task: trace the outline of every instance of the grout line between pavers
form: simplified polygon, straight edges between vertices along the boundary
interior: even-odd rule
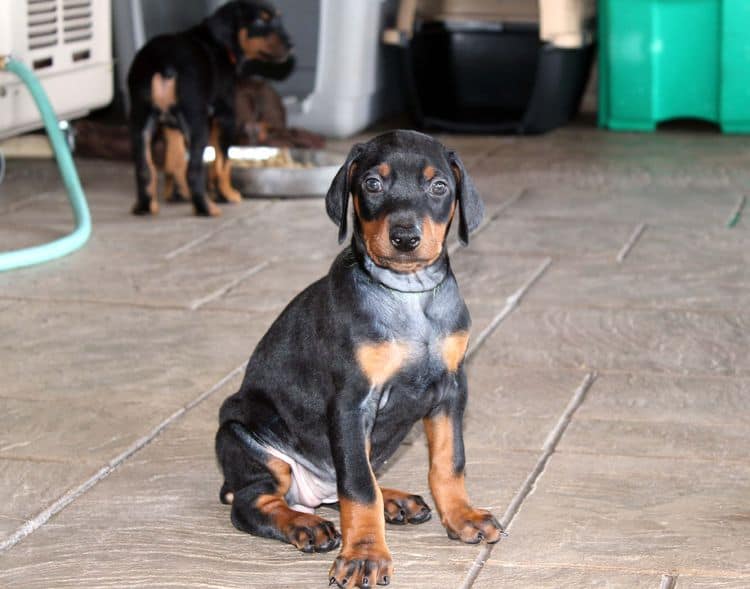
[[[587,393],[597,377],[597,371],[592,371],[587,373],[552,430],[548,435],[543,446],[543,451],[536,464],[511,501],[501,519],[500,523],[507,532],[510,528],[525,499],[534,491],[538,480],[544,472],[549,461],[571,421],[574,414],[584,401]],[[490,556],[495,544],[485,544],[475,559],[459,589],[470,589]]]
[[[250,268],[220,288],[206,296],[192,301],[189,306],[189,309],[194,311],[208,303],[222,297],[232,289],[246,279],[266,268],[270,263],[269,259],[262,262]]]
[[[625,259],[633,248],[648,226],[646,223],[639,223],[634,230],[626,242],[618,253],[616,259],[618,263],[623,263]]]
[[[164,255],[164,259],[169,260],[178,256],[203,243],[232,225],[238,223],[242,218],[235,218],[228,220],[211,230],[179,247],[172,250]]]
[[[726,228],[734,228],[738,223],[740,219],[747,200],[746,195],[741,195],[739,198],[737,203],[726,223]]]
[[[169,260],[174,258],[190,250],[213,237],[232,225],[256,216],[260,213],[264,212],[272,206],[272,202],[267,202],[257,207],[252,213],[229,219],[222,223],[217,227],[190,241],[164,254],[163,258]]]
[[[484,329],[477,337],[475,341],[466,353],[466,360],[468,363],[476,352],[484,342],[495,330],[504,319],[509,315],[519,306],[522,299],[531,287],[537,282],[550,266],[552,262],[552,258],[546,258],[529,279],[516,291],[507,298],[504,306],[501,310]]]
[[[479,226],[472,234],[471,237],[474,238],[486,229],[491,224],[498,219],[503,212],[517,202],[522,196],[528,192],[528,188],[522,188],[516,192],[514,196],[500,204],[492,212]],[[464,246],[457,239],[449,246],[448,251],[449,255],[452,255]]]
[[[233,369],[207,390],[166,418],[146,435],[137,440],[117,456],[101,468],[91,477],[76,487],[69,490],[50,505],[31,519],[27,521],[12,534],[0,543],[0,553],[4,552],[11,548],[45,524],[51,518],[111,474],[126,461],[147,446],[172,424],[181,417],[220,389],[245,368],[247,361]]]
[[[664,574],[661,579],[660,588],[658,589],[675,589],[676,585],[677,577],[676,575],[670,575]]]
[[[31,194],[8,204],[0,211],[0,215],[2,215],[14,213],[39,200],[43,200],[53,195],[57,194],[58,190],[52,190],[43,192]]]

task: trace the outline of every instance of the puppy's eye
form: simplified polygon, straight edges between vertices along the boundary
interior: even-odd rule
[[[375,193],[381,192],[383,188],[381,181],[379,179],[371,177],[366,180],[364,184],[365,188],[368,192]]]
[[[448,187],[447,183],[441,180],[439,180],[433,183],[432,183],[429,190],[431,194],[437,196],[441,196],[445,195],[448,191]]]

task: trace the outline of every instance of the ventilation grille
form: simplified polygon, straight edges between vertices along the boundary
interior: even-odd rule
[[[56,0],[28,0],[28,35],[29,49],[37,49],[54,46],[58,43],[58,29],[57,24],[58,12]]]
[[[92,0],[63,0],[63,34],[65,43],[73,43],[91,39],[93,35],[93,21]]]

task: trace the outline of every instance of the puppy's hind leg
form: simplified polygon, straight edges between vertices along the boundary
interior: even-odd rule
[[[204,109],[206,105],[199,101],[197,104],[180,106],[185,120],[189,122],[190,135],[187,139],[188,144],[189,158],[187,170],[187,181],[189,193],[194,207],[195,214],[201,216],[221,216],[221,209],[215,204],[206,198],[205,191],[205,173],[203,161],[203,155],[204,149],[208,142],[208,130],[209,120]]]
[[[215,152],[215,159],[212,165],[212,178],[215,182],[216,193],[219,198],[228,202],[237,203],[242,201],[242,194],[231,185],[231,161],[228,156],[229,149],[234,131],[235,123],[234,118],[231,112],[219,111],[212,123],[210,140]]]
[[[292,477],[290,466],[279,459],[269,455],[241,424],[229,421],[220,427],[216,439],[216,449],[218,460],[224,472],[225,481],[220,494],[221,502],[232,505],[231,520],[236,528],[254,535],[276,539],[292,544],[303,552],[325,552],[337,548],[340,543],[340,535],[331,522],[313,514],[304,513],[291,509],[284,498],[291,485]]]
[[[164,131],[166,142],[166,150],[164,170],[165,170],[165,200],[173,202],[181,202],[190,198],[190,192],[187,181],[188,159],[186,139],[181,130],[165,126]]]
[[[157,170],[152,157],[151,143],[158,124],[157,114],[145,105],[134,105],[130,120],[130,128],[133,160],[135,164],[137,193],[137,200],[132,209],[133,214],[139,215],[150,214],[157,214],[159,210],[157,198],[157,189],[158,181]]]

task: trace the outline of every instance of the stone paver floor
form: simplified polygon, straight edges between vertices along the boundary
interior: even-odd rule
[[[452,247],[452,262],[475,322],[469,362],[470,398],[466,424],[469,491],[478,505],[491,508],[509,528],[509,535],[493,548],[459,545],[449,540],[437,521],[386,530],[397,568],[392,587],[425,588],[583,587],[662,588],[750,588],[750,236],[746,214],[733,229],[726,224],[750,188],[750,140],[707,132],[671,130],[652,135],[611,134],[579,124],[543,137],[444,137],[445,143],[458,150],[485,199],[488,217],[468,248]],[[218,406],[238,385],[247,355],[293,294],[324,273],[340,246],[321,200],[251,201],[225,208],[222,219],[195,219],[186,205],[165,206],[156,220],[130,217],[133,183],[129,165],[83,160],[78,166],[93,211],[94,235],[84,250],[52,264],[0,275],[0,587],[235,587],[294,588],[327,586],[327,572],[334,555],[302,555],[289,546],[237,533],[217,499],[220,480],[212,449]],[[0,191],[0,250],[20,247],[58,236],[71,225],[68,209],[53,163],[13,161]],[[384,484],[428,495],[425,439],[418,426],[380,478]],[[332,147],[345,152],[350,142],[332,142]]]

